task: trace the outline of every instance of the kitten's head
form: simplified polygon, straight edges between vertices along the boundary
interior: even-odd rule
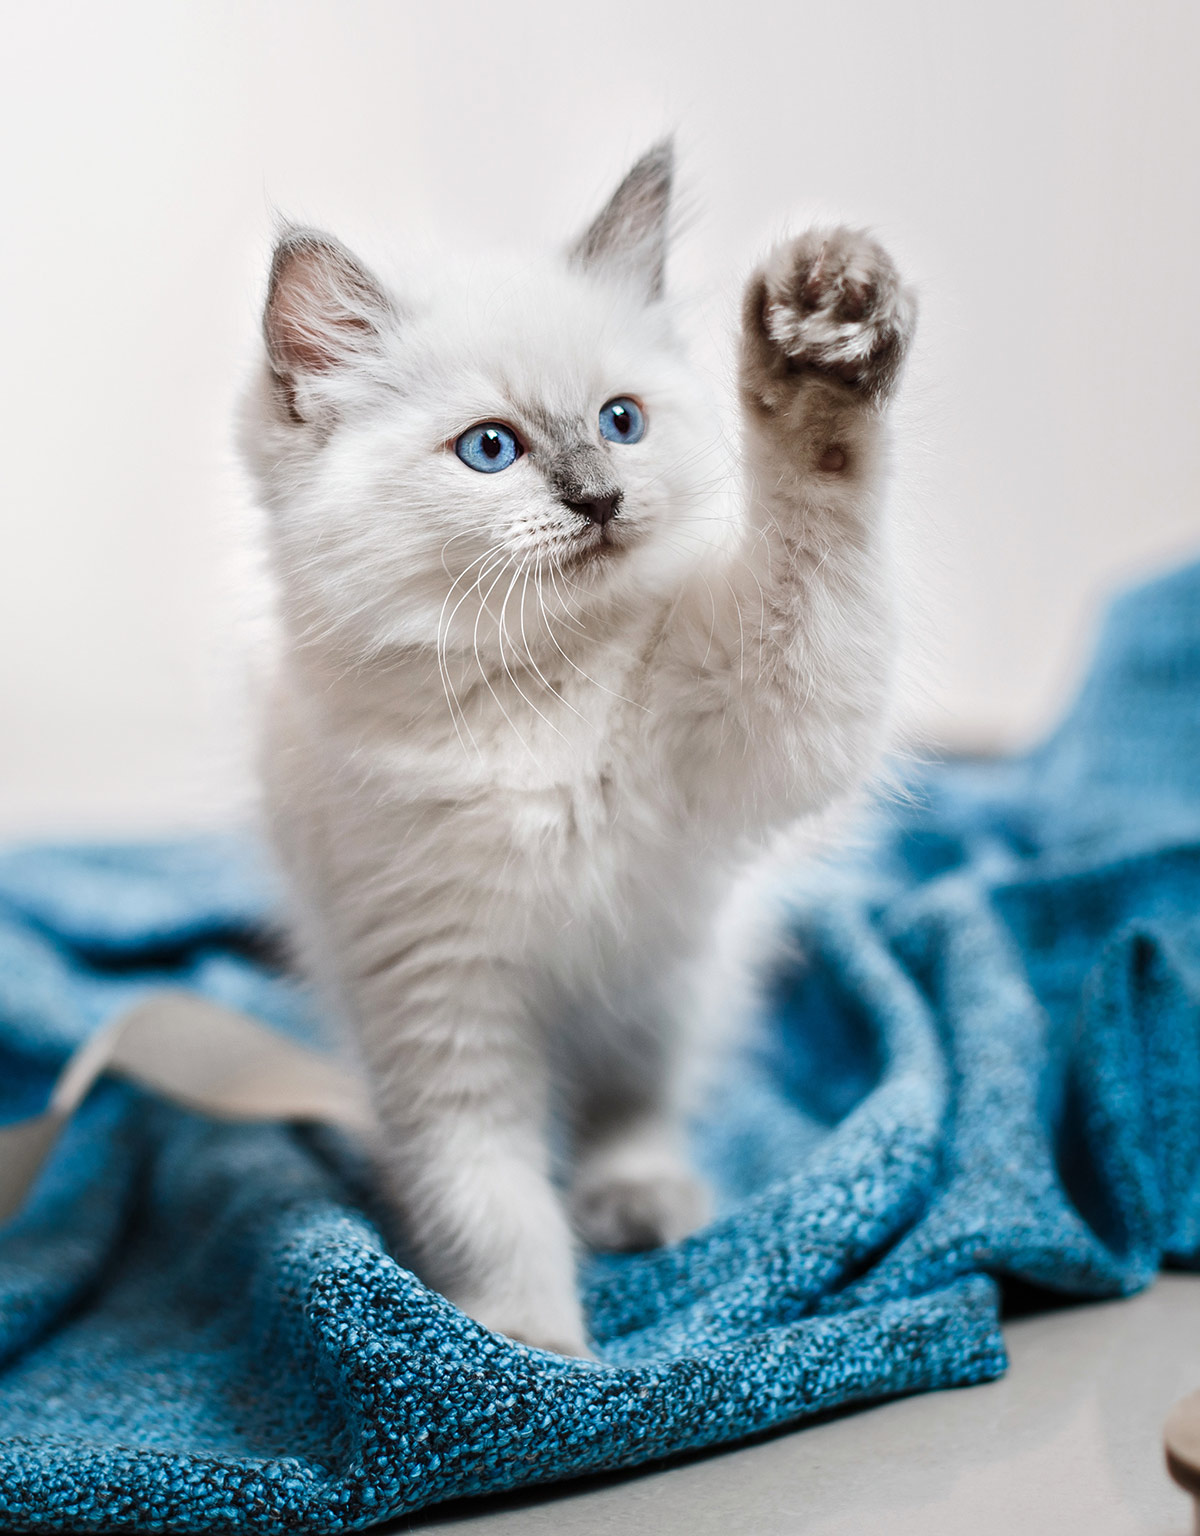
[[[639,161],[580,240],[553,260],[476,259],[383,282],[337,241],[313,230],[288,229],[275,250],[264,320],[265,361],[242,421],[242,446],[269,512],[276,566],[294,625],[310,634],[334,636],[355,650],[480,640],[506,596],[510,629],[534,599],[560,614],[568,603],[582,618],[615,600],[667,589],[698,555],[707,519],[697,510],[712,470],[717,429],[673,332],[662,293],[672,156],[664,144]]]

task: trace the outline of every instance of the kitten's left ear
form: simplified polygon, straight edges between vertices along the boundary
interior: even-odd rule
[[[662,298],[674,156],[672,140],[667,139],[654,146],[633,166],[598,217],[568,251],[572,262],[588,269],[607,270],[639,287],[648,302]]]

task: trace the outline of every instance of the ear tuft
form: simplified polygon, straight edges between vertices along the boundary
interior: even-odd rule
[[[607,270],[637,284],[644,292],[648,302],[661,298],[663,291],[674,158],[673,141],[668,138],[655,145],[635,163],[596,219],[569,250],[570,261],[586,269]]]
[[[333,238],[319,231],[294,227],[286,230],[275,246],[263,323],[268,356],[275,374],[289,387],[302,377],[331,372],[373,351],[386,324],[395,317],[393,308],[381,286],[353,254]]]

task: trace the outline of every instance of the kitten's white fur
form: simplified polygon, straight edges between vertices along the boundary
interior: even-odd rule
[[[722,448],[718,423],[677,341],[661,291],[671,157],[665,145],[646,155],[570,253],[538,261],[478,261],[382,283],[328,236],[289,229],[277,249],[265,319],[266,360],[244,414],[242,441],[268,515],[285,642],[267,723],[263,773],[275,844],[290,881],[303,962],[357,1036],[379,1110],[384,1182],[419,1274],[484,1324],[542,1347],[583,1354],[587,1339],[574,1279],[574,1235],[617,1249],[680,1238],[704,1219],[708,1198],[683,1154],[681,1086],[697,999],[695,962],[711,944],[714,913],[737,868],[776,829],[850,793],[871,772],[883,741],[892,647],[877,519],[884,409],[913,324],[913,302],[875,242],[847,229],[806,235],[780,246],[748,284],[741,347],[742,463]],[[486,419],[512,424],[529,451],[501,474],[474,473],[452,450],[459,433]],[[641,401],[649,424],[641,443],[608,445],[596,429],[601,404],[622,394]],[[604,529],[564,503],[620,490],[620,512]],[[552,1117],[566,1129],[568,1196],[556,1192],[547,1129]]]

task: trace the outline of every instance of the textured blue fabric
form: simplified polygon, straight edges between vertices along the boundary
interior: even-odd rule
[[[23,1214],[0,1235],[0,1525],[12,1530],[331,1531],[359,1527],[445,1498],[637,1463],[884,1395],[985,1380],[1003,1370],[1000,1299],[1114,1296],[1144,1287],[1162,1265],[1200,1266],[1200,565],[1144,588],[1115,605],[1078,703],[1049,743],[1019,762],[929,769],[908,799],[884,810],[872,853],[851,868],[796,875],[785,908],[810,962],[783,964],[768,990],[755,1043],[698,1130],[699,1153],[722,1191],[723,1212],[708,1230],[674,1249],[589,1262],[584,1283],[600,1364],[564,1361],[487,1334],[430,1292],[386,1252],[371,1220],[362,1166],[330,1133],[212,1124],[109,1083],[85,1105]],[[236,843],[201,842],[164,847],[30,850],[0,860],[0,1120],[35,1112],[69,1048],[145,987],[178,981],[295,1031],[311,1029],[299,993],[266,966],[251,943],[271,902]]]

